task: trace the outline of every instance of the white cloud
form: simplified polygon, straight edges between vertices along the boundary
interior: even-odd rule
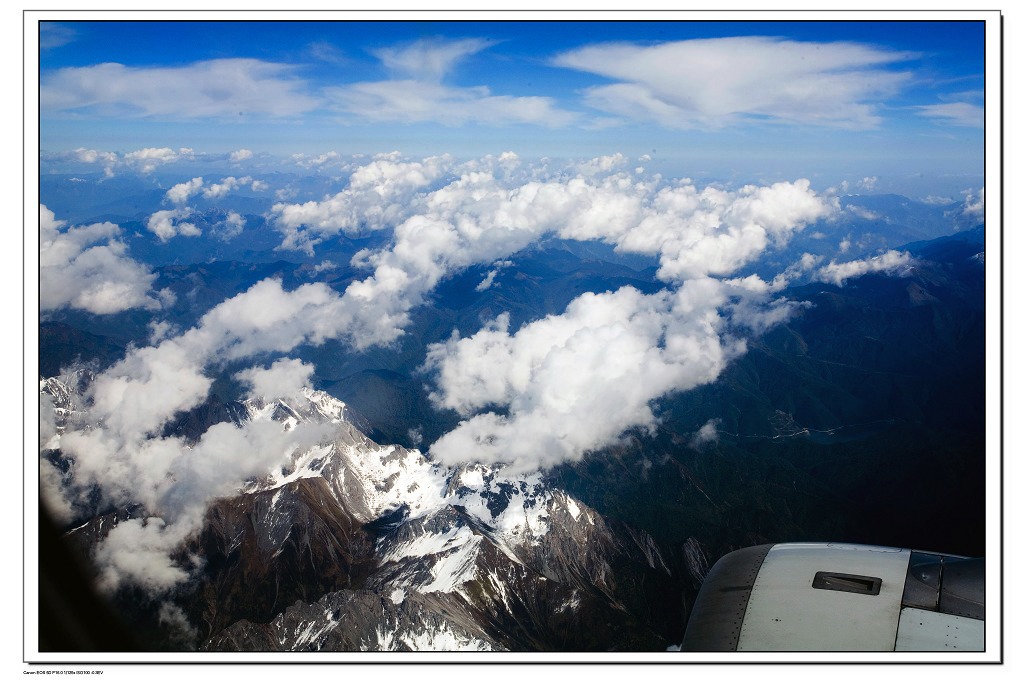
[[[307,52],[313,59],[335,65],[340,66],[352,66],[352,61],[345,57],[344,53],[332,44],[324,41],[317,41],[307,46]]]
[[[708,444],[717,442],[719,438],[718,428],[721,421],[720,419],[711,419],[702,426],[692,437],[689,444],[691,448],[700,449]]]
[[[629,159],[620,153],[614,153],[616,154],[597,157],[577,165],[577,170],[581,175],[588,176],[605,173],[625,165],[629,163]]]
[[[908,74],[885,69],[889,65],[910,59],[913,55],[850,42],[802,42],[765,37],[738,37],[679,41],[648,45],[617,43],[591,45],[556,56],[553,64],[603,76],[618,81],[610,85],[593,86],[585,92],[589,106],[629,119],[651,120],[670,128],[717,128],[758,119],[780,122],[870,129],[879,123],[875,104],[892,93],[908,79]]]
[[[964,201],[963,214],[970,217],[980,219],[984,217],[985,203],[985,190],[983,186],[976,194],[973,190],[969,190],[964,193],[965,197]]]
[[[170,465],[171,480],[162,487],[159,509],[180,523],[189,523],[195,530],[202,521],[202,514],[210,500],[234,494],[248,478],[266,473],[288,462],[289,456],[297,450],[315,445],[327,437],[331,430],[330,425],[317,425],[301,423],[290,429],[283,429],[281,424],[271,421],[253,421],[239,427],[227,421],[211,426],[191,449],[183,449]]]
[[[475,291],[480,292],[490,289],[493,285],[495,277],[498,273],[497,269],[488,272],[484,279],[475,287]]]
[[[359,167],[350,175],[348,188],[319,202],[312,201],[301,204],[277,203],[272,208],[276,227],[286,236],[281,248],[302,250],[312,253],[312,247],[323,239],[342,232],[353,235],[368,230],[376,230],[393,226],[407,217],[414,207],[417,192],[441,178],[454,162],[449,156],[430,157],[418,162],[404,160],[396,153],[378,155],[369,163]]]
[[[191,158],[192,150],[188,148],[182,148],[177,151],[167,148],[145,148],[124,154],[122,160],[127,165],[136,169],[144,175],[152,172],[161,165],[175,162],[183,158]]]
[[[499,320],[477,335],[433,348],[429,365],[439,376],[436,400],[462,412],[467,422],[434,446],[441,457],[516,461],[518,468],[545,466],[614,442],[629,427],[652,428],[651,399],[714,379],[729,358],[742,351],[741,330],[761,331],[791,314],[797,303],[771,300],[774,286],[752,277],[727,282],[704,277],[710,272],[729,274],[773,245],[783,244],[803,223],[829,214],[833,204],[811,192],[806,181],[728,191],[681,183],[663,187],[659,178],[639,180],[620,170],[629,161],[616,155],[586,163],[587,173],[520,167],[516,158],[505,154],[460,165],[454,180],[437,188],[435,182],[454,169],[449,159],[406,160],[386,154],[353,171],[347,189],[328,202],[295,206],[325,223],[317,231],[295,218],[295,235],[311,241],[367,219],[371,225],[388,225],[390,204],[402,206],[389,248],[359,254],[356,261],[374,268],[370,277],[351,283],[342,295],[317,282],[286,292],[278,281],[266,280],[210,310],[194,328],[176,336],[154,329],[153,346],[134,349],[95,379],[88,398],[89,422],[102,428],[64,434],[61,448],[76,461],[76,477],[101,484],[109,500],[137,499],[172,527],[198,516],[209,497],[237,485],[242,472],[251,474],[283,455],[291,441],[276,441],[273,435],[212,431],[189,452],[182,440],[158,436],[174,415],[202,404],[211,386],[209,367],[262,354],[286,354],[297,346],[341,337],[357,348],[390,343],[404,332],[412,308],[421,304],[442,278],[474,264],[492,264],[496,271],[508,256],[547,236],[605,241],[621,250],[655,254],[662,258],[662,278],[673,287],[649,296],[628,288],[612,293],[579,297],[563,315],[537,321],[513,334]],[[312,369],[291,360],[242,373],[254,391],[279,391],[309,381]],[[709,267],[684,264],[686,248],[720,255]],[[164,234],[174,236],[186,215],[168,211]],[[195,459],[224,448],[223,467]],[[230,445],[255,455],[244,463],[231,460]],[[493,355],[510,357],[511,363],[479,366],[479,360]],[[484,412],[491,405],[505,405],[508,416]],[[270,450],[254,450],[257,436]]]
[[[209,185],[203,192],[204,198],[211,199],[221,198],[237,188],[253,184],[253,179],[248,176],[240,178],[230,176],[224,178],[218,183]]]
[[[569,125],[578,119],[576,114],[558,108],[555,101],[550,97],[493,95],[487,86],[465,87],[446,86],[438,83],[405,80],[358,83],[344,87],[327,89],[326,93],[340,111],[373,121],[385,121],[403,123],[435,122],[448,126],[461,126],[472,122],[494,126],[524,124],[560,127]]]
[[[194,444],[160,434],[175,415],[203,404],[213,380],[207,374],[211,366],[264,353],[285,353],[305,342],[317,343],[339,335],[345,323],[331,314],[341,299],[323,284],[306,285],[287,293],[278,281],[266,280],[211,309],[195,327],[175,337],[154,329],[154,346],[130,348],[124,358],[97,375],[82,400],[83,422],[89,429],[68,429],[60,438],[61,452],[74,461],[75,488],[66,489],[52,475],[46,481],[59,506],[61,495],[67,505],[84,502],[75,497],[95,484],[106,502],[140,502],[154,518],[121,525],[101,546],[96,557],[104,568],[104,581],[111,589],[126,579],[158,592],[187,577],[187,569],[168,558],[168,553],[198,529],[209,500],[232,493],[247,479],[283,463],[295,449],[318,443],[326,434],[323,427],[302,425],[285,432],[279,424],[255,422],[237,428],[232,422],[214,425]],[[253,368],[240,375],[256,392],[275,394],[308,381],[313,368],[297,361],[279,361],[266,368]]]
[[[158,622],[183,645],[183,649],[190,650],[195,649],[195,643],[200,639],[200,633],[189,621],[187,616],[181,608],[171,602],[166,602],[160,605],[158,613]]]
[[[773,278],[767,289],[772,292],[778,292],[786,288],[794,281],[802,277],[813,270],[822,259],[820,256],[804,253],[797,261],[791,264],[784,270]]]
[[[384,81],[363,82],[324,90],[338,110],[370,120],[407,123],[434,121],[444,125],[459,126],[469,123],[482,123],[487,125],[530,124],[549,126],[565,126],[576,120],[576,114],[558,108],[550,97],[493,95],[487,86],[463,87],[445,85],[441,81],[459,61],[490,46],[493,42],[477,39],[464,39],[455,41],[423,40],[398,48],[384,48],[375,53],[385,66],[392,70],[398,78]]]
[[[119,161],[117,154],[110,152],[105,152],[83,148],[78,148],[72,153],[77,161],[92,164],[97,163],[103,165],[105,176],[109,177],[113,176],[113,170]]]
[[[338,338],[346,325],[342,301],[338,294],[322,283],[307,284],[291,291],[285,291],[278,280],[264,280],[254,285],[247,291],[223,302],[203,316],[198,327],[184,336],[183,340],[194,346],[204,358],[213,353],[222,360],[244,358],[261,352],[288,352],[300,343],[321,343],[327,339]]]
[[[56,220],[55,215],[44,205],[40,205],[40,262],[39,277],[40,311],[44,312],[64,308],[75,308],[98,314],[111,314],[134,308],[158,309],[161,305],[152,295],[150,288],[156,276],[148,267],[127,257],[127,247],[118,238],[121,233],[119,226],[108,222],[64,229],[66,222]]]
[[[312,267],[312,272],[315,274],[319,274],[324,272],[336,270],[339,267],[336,263],[330,260],[325,260],[320,263]]]
[[[40,500],[52,518],[60,524],[70,523],[74,518],[74,507],[64,496],[63,491],[68,476],[55,466],[48,458],[41,455],[39,462],[39,492]],[[39,403],[39,436],[40,452],[52,449],[59,443],[59,431],[56,421],[54,402],[49,394],[40,392]]]
[[[178,235],[193,237],[201,235],[201,230],[193,223],[186,221],[194,213],[189,206],[177,209],[157,211],[148,218],[146,226],[149,231],[154,233],[161,241],[165,242]]]
[[[236,237],[242,233],[246,225],[245,218],[237,212],[229,211],[223,222],[219,224],[220,230],[219,235],[220,239],[227,241]]]
[[[233,58],[205,61],[177,67],[131,67],[115,63],[63,68],[42,75],[40,86],[40,106],[44,116],[66,111],[160,118],[190,119],[216,117],[262,116],[281,117],[297,115],[312,110],[320,102],[308,93],[306,82],[293,76],[294,67],[255,59]]]
[[[662,263],[657,276],[664,280],[677,280],[708,275],[727,275],[758,258],[771,246],[782,247],[805,225],[829,216],[836,210],[837,204],[811,192],[809,181],[800,180],[793,183],[782,182],[767,186],[746,186],[733,193],[709,187],[699,191],[690,184],[662,190],[653,198],[652,208],[637,225],[614,239],[621,250],[657,255]]]
[[[387,68],[402,76],[421,81],[438,81],[448,74],[454,65],[465,58],[492,46],[495,42],[481,39],[468,38],[459,40],[446,41],[423,39],[402,47],[381,48],[374,53]]]
[[[161,148],[144,148],[119,155],[118,153],[86,148],[78,148],[69,152],[56,153],[48,156],[56,161],[85,163],[102,165],[105,176],[112,177],[116,168],[126,168],[134,170],[144,175],[152,172],[162,165],[196,158],[193,150],[189,148],[181,148],[176,150],[166,147]]]
[[[855,215],[856,216],[866,220],[877,221],[884,218],[882,215],[859,206],[851,204],[844,206],[844,210]]]
[[[286,235],[284,247],[311,246],[320,238],[309,236],[352,228],[363,215],[358,208],[369,199],[371,225],[384,226],[399,219],[390,248],[357,253],[352,264],[373,268],[373,275],[350,285],[343,296],[352,325],[348,332],[357,348],[389,343],[401,335],[413,308],[420,305],[441,279],[472,265],[503,259],[549,235],[578,240],[599,240],[615,245],[618,250],[657,256],[662,263],[657,275],[668,283],[709,275],[727,275],[759,258],[767,248],[783,245],[807,223],[831,215],[837,202],[816,195],[806,180],[763,187],[748,186],[734,192],[685,184],[659,188],[656,181],[637,180],[622,172],[594,176],[549,174],[550,180],[534,180],[534,169],[520,169],[510,174],[496,166],[500,160],[490,159],[487,164],[467,164],[455,170],[461,174],[447,185],[427,192],[409,192],[421,183],[402,187],[403,202],[393,214],[387,213],[393,204],[378,202],[388,189],[375,175],[365,188],[355,184],[326,202],[274,207]]]
[[[435,375],[437,390],[430,396],[438,406],[453,409],[466,419],[430,447],[431,456],[447,465],[465,462],[509,463],[513,470],[528,471],[582,458],[588,452],[617,442],[625,430],[635,427],[653,429],[657,423],[649,402],[670,392],[686,390],[715,380],[730,360],[746,350],[743,342],[730,333],[730,324],[720,311],[740,290],[712,278],[687,281],[677,290],[645,295],[629,287],[605,294],[583,294],[571,303],[563,314],[538,320],[510,334],[508,315],[502,315],[471,337],[431,345],[425,367]],[[495,406],[505,409],[508,414],[490,412]]]
[[[920,105],[915,107],[920,115],[931,119],[940,124],[963,127],[984,128],[984,107],[966,102],[951,102],[946,103],[927,105]]]
[[[423,303],[440,280],[473,264],[503,265],[503,259],[547,236],[605,241],[621,250],[658,255],[668,289],[648,296],[631,289],[581,296],[561,315],[538,320],[513,333],[503,317],[475,335],[432,347],[427,365],[437,376],[436,402],[457,409],[467,420],[431,449],[442,460],[513,461],[521,469],[547,466],[614,442],[630,427],[654,428],[651,399],[713,380],[730,359],[743,351],[743,330],[758,332],[790,315],[797,303],[771,300],[774,286],[752,277],[723,282],[705,276],[710,273],[727,275],[835,208],[802,181],[730,191],[630,177],[624,157],[601,158],[566,171],[521,167],[513,154],[485,158],[457,167],[447,157],[411,162],[394,155],[381,155],[353,171],[347,188],[328,201],[274,208],[287,240],[310,245],[335,232],[395,225],[393,241],[387,248],[359,253],[357,261],[373,268],[372,275],[351,284],[341,295],[320,282],[285,291],[278,280],[266,280],[213,308],[191,329],[174,336],[168,326],[153,327],[152,346],[135,348],[94,380],[86,399],[90,431],[67,431],[60,440],[82,486],[97,483],[107,501],[136,500],[166,523],[132,524],[104,550],[111,585],[130,579],[158,590],[179,580],[187,568],[164,562],[166,551],[196,529],[208,501],[280,461],[299,443],[315,443],[319,432],[282,432],[279,426],[216,426],[193,445],[160,435],[175,415],[203,404],[212,383],[212,369],[261,354],[287,354],[300,345],[341,338],[358,348],[389,343],[404,332],[412,308]],[[290,359],[243,371],[239,377],[257,393],[280,393],[310,382],[312,367]],[[152,229],[165,240],[181,232],[187,207],[151,216]],[[706,265],[686,261],[688,248],[718,255]],[[120,551],[137,542],[144,550],[138,564]],[[486,411],[500,405],[507,415]],[[110,227],[95,230],[108,238]]]
[[[333,150],[313,157],[301,153],[292,155],[292,158],[297,165],[304,168],[316,168],[328,165],[340,164],[342,159],[340,154]]]
[[[39,48],[42,50],[48,50],[63,46],[71,42],[77,38],[77,32],[67,25],[44,21],[38,24],[39,38]]]
[[[137,584],[154,593],[165,591],[187,578],[188,574],[171,560],[169,553],[185,539],[180,532],[181,527],[168,527],[162,518],[150,518],[145,520],[137,519],[125,520],[112,528],[104,540],[97,546],[95,560],[102,569],[99,582],[102,590],[112,593],[126,581]]]
[[[288,352],[301,343],[321,343],[328,338],[336,338],[345,324],[328,316],[339,306],[339,296],[321,283],[305,285],[288,293],[277,280],[265,280],[216,306],[204,315],[197,326],[176,337],[164,338],[158,345],[131,349],[127,355],[95,378],[89,393],[91,422],[104,424],[107,430],[92,430],[98,440],[105,433],[123,441],[132,435],[156,434],[174,414],[197,406],[203,401],[212,381],[202,371],[212,363],[246,358],[259,353]]]
[[[275,362],[268,368],[258,367],[249,368],[236,374],[235,377],[248,386],[250,390],[250,396],[261,397],[268,399],[288,398],[297,394],[304,388],[311,386],[311,377],[315,369],[314,366],[295,359],[282,359]]]
[[[203,187],[204,182],[202,177],[197,177],[183,183],[176,184],[168,190],[165,196],[167,200],[177,204],[184,204]]]
[[[230,162],[236,163],[250,159],[254,156],[251,150],[243,148],[230,153],[229,158]]]
[[[817,269],[816,276],[818,280],[839,286],[843,286],[847,281],[869,273],[882,273],[904,277],[910,274],[915,262],[909,253],[890,250],[880,255],[872,258],[839,263],[832,261],[827,265]]]

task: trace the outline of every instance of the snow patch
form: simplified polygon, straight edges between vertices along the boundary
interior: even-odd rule
[[[447,623],[443,623],[436,628],[416,633],[402,633],[398,634],[381,628],[376,630],[377,644],[377,649],[384,651],[393,651],[403,649],[408,649],[414,651],[492,651],[490,644],[476,638],[456,634]]]
[[[474,578],[476,560],[480,544],[480,538],[465,530],[469,533],[470,538],[455,551],[439,558],[432,569],[433,581],[418,590],[423,593],[439,592],[450,593],[467,581]]]

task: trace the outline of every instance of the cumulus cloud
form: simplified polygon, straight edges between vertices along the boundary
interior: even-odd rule
[[[765,288],[766,291],[774,293],[778,292],[786,288],[795,281],[803,277],[814,270],[823,258],[809,253],[804,253],[797,261],[792,263],[781,272],[777,274]],[[754,276],[745,280],[749,283],[753,283],[760,280]],[[840,252],[845,251],[840,247]]]
[[[40,311],[45,312],[65,308],[75,308],[98,314],[111,314],[134,308],[156,309],[161,305],[151,292],[151,285],[157,276],[146,266],[129,258],[125,244],[118,239],[122,231],[117,225],[108,222],[76,227],[65,228],[67,222],[56,220],[54,213],[44,205],[40,205],[40,271],[39,275]]]
[[[65,477],[61,471],[45,458],[40,458],[39,465],[40,486],[39,491],[40,499],[45,508],[54,520],[59,524],[66,524],[74,520],[74,508],[64,495],[63,490],[67,483]],[[46,413],[42,411],[48,410],[50,415],[53,415],[53,408],[52,404],[41,406],[41,419],[45,419]],[[47,443],[42,439],[40,443]]]
[[[856,216],[866,220],[877,221],[884,218],[881,214],[871,211],[863,207],[851,204],[844,206],[844,210],[855,215]]]
[[[250,159],[254,156],[251,150],[243,148],[230,153],[229,158],[230,162],[236,163]]]
[[[47,114],[62,112],[114,114],[122,116],[194,119],[216,117],[260,116],[281,117],[291,116],[312,110],[319,104],[318,98],[310,95],[305,81],[294,76],[295,67],[255,59],[231,58],[198,62],[182,66],[154,67],[132,67],[114,63],[62,68],[42,75],[40,86],[40,107]]]
[[[686,390],[715,380],[729,361],[745,351],[745,343],[732,333],[731,324],[722,311],[744,291],[710,277],[686,282],[677,289],[645,295],[628,286],[606,294],[585,294],[572,301],[562,315],[549,316],[510,333],[508,316],[503,314],[470,338],[452,337],[447,343],[430,345],[425,368],[434,375],[437,388],[430,397],[439,407],[450,408],[467,418],[431,446],[431,456],[449,465],[468,461],[509,463],[513,470],[532,470],[582,458],[587,452],[613,444],[630,428],[654,429],[656,421],[650,402],[670,392]]]
[[[211,498],[231,493],[245,480],[283,462],[289,453],[324,436],[315,430],[282,431],[278,425],[216,425],[193,444],[163,433],[174,416],[203,404],[217,371],[227,363],[291,353],[297,346],[344,338],[357,348],[389,343],[404,333],[412,308],[423,303],[440,280],[474,264],[490,264],[495,273],[509,256],[547,236],[608,242],[620,250],[658,256],[665,290],[647,295],[627,287],[611,293],[581,295],[564,312],[511,331],[508,316],[500,316],[476,334],[431,346],[425,367],[435,379],[434,402],[457,411],[465,420],[430,449],[443,462],[512,462],[519,470],[546,467],[616,442],[629,428],[654,429],[652,399],[714,380],[731,358],[743,352],[745,335],[758,333],[792,314],[800,303],[773,299],[782,283],[750,277],[723,280],[770,248],[782,245],[805,224],[831,214],[835,202],[812,192],[807,181],[728,190],[631,177],[626,159],[610,155],[563,171],[523,168],[512,154],[456,166],[445,157],[411,161],[385,154],[354,170],[345,191],[326,201],[273,209],[286,238],[309,244],[333,233],[395,225],[393,240],[386,248],[358,253],[355,262],[373,270],[340,293],[319,282],[286,291],[278,280],[265,280],[214,307],[192,328],[177,335],[169,326],[154,326],[150,346],[134,348],[94,379],[84,400],[91,430],[69,430],[60,436],[60,449],[74,461],[77,484],[99,486],[105,501],[140,502],[156,520],[135,521],[106,542],[103,556],[110,588],[128,579],[159,591],[181,579],[189,568],[166,560],[167,552],[196,529]],[[310,383],[313,367],[287,358],[237,374],[254,395],[279,395]],[[153,224],[158,235],[180,235],[187,208],[167,212]],[[73,491],[51,476],[48,484],[72,503],[81,503]],[[109,240],[117,227],[101,223],[94,236]],[[817,266],[810,256],[792,267],[794,274]],[[124,552],[134,543],[143,549],[138,563]]]
[[[300,392],[302,388],[311,386],[311,377],[315,369],[311,364],[307,364],[295,359],[282,359],[275,362],[268,368],[255,367],[239,372],[234,376],[249,387],[251,396],[270,399],[290,397]]]
[[[582,175],[588,176],[602,173],[606,173],[616,168],[621,167],[629,163],[629,159],[620,153],[598,157],[581,163],[576,166],[578,172]]]
[[[689,40],[648,45],[625,43],[594,44],[556,56],[553,64],[614,79],[616,83],[589,87],[584,94],[588,105],[627,119],[649,120],[670,128],[718,128],[759,119],[784,123],[866,128],[878,126],[877,103],[897,90],[910,76],[890,69],[891,65],[911,59],[914,55],[851,42],[804,42],[765,37],[737,37]]]
[[[286,236],[281,248],[302,250],[312,254],[312,247],[327,237],[342,233],[353,235],[392,226],[405,218],[415,209],[416,193],[440,179],[454,163],[450,156],[429,157],[421,161],[403,160],[398,153],[376,155],[371,162],[356,168],[350,177],[348,187],[340,192],[319,202],[312,201],[301,204],[276,203],[272,208],[276,227]]]
[[[204,182],[202,177],[197,177],[183,183],[176,184],[167,191],[165,197],[167,200],[177,204],[184,204],[193,196],[198,193],[203,186]]]
[[[162,165],[175,162],[183,158],[187,159],[192,156],[192,148],[181,148],[176,151],[170,148],[145,148],[124,154],[122,158],[123,163],[138,170],[141,174],[149,174]]]
[[[78,481],[97,485],[110,501],[141,503],[153,516],[119,522],[96,548],[95,559],[101,569],[100,586],[112,592],[125,582],[136,584],[152,593],[158,594],[187,579],[192,568],[174,559],[171,554],[201,527],[206,508],[211,500],[236,492],[247,478],[265,473],[271,468],[282,465],[295,450],[315,444],[326,437],[326,427],[301,424],[288,432],[274,422],[253,422],[240,427],[230,423],[220,423],[210,427],[197,443],[191,446],[176,438],[141,439],[139,434],[112,434],[101,428],[86,432],[70,432],[61,439],[64,452],[73,457]]]
[[[212,362],[243,358],[263,352],[287,352],[299,344],[310,341],[318,343],[326,339],[324,323],[311,314],[322,311],[339,297],[323,284],[306,285],[290,292],[284,290],[278,280],[264,280],[242,293],[223,302],[206,313],[197,326],[176,337],[164,339],[159,345],[133,349],[121,360],[96,377],[90,388],[90,414],[106,426],[107,431],[118,435],[155,433],[175,414],[198,405],[205,397],[211,382],[203,373],[203,368]]]
[[[323,284],[308,285],[286,292],[279,281],[267,280],[209,310],[195,327],[173,337],[167,328],[153,335],[153,346],[130,348],[125,357],[94,377],[81,402],[87,429],[68,428],[59,438],[59,448],[74,462],[74,486],[67,486],[51,473],[46,483],[60,510],[89,503],[79,495],[96,485],[106,503],[141,503],[152,518],[124,524],[102,544],[97,556],[104,569],[104,583],[111,590],[127,579],[157,592],[183,579],[189,570],[170,560],[167,554],[198,528],[210,499],[232,493],[247,479],[284,463],[292,452],[325,439],[325,427],[300,425],[286,432],[276,423],[253,422],[240,427],[228,422],[212,426],[194,444],[162,433],[174,416],[203,404],[213,383],[210,373],[223,363],[266,353],[286,353],[302,343],[317,343],[339,336],[344,322],[331,315],[341,298]],[[309,382],[313,367],[297,361],[285,360],[243,371],[238,377],[257,393],[276,396]]]
[[[158,612],[158,622],[170,631],[182,645],[184,649],[194,649],[194,644],[200,637],[199,631],[191,625],[185,612],[180,608],[172,603],[167,602],[162,604]]]
[[[552,97],[493,95],[487,86],[463,87],[446,85],[441,82],[459,61],[490,46],[493,42],[477,39],[463,39],[458,41],[421,40],[408,45],[378,50],[375,54],[396,76],[393,80],[360,83],[325,89],[325,94],[339,111],[370,120],[410,123],[432,121],[447,125],[458,126],[473,122],[495,125],[524,123],[551,126],[565,126],[576,120],[576,114],[558,108]]]
[[[236,237],[242,233],[246,225],[245,218],[240,214],[233,211],[229,211],[225,218],[219,225],[220,231],[218,236],[223,240],[227,241]]]
[[[201,230],[193,223],[186,221],[193,213],[192,209],[187,207],[176,209],[157,211],[148,218],[146,225],[147,229],[158,237],[161,242],[165,242],[178,235],[193,237],[201,235]]]
[[[214,199],[226,196],[230,192],[236,190],[237,188],[249,185],[253,185],[254,181],[250,176],[239,178],[232,176],[221,179],[220,183],[211,184],[203,190],[203,197],[209,199]]]
[[[690,447],[696,449],[700,449],[709,444],[717,442],[719,438],[718,428],[721,422],[721,419],[712,419],[707,422],[694,434],[689,443]]]
[[[807,224],[829,216],[836,210],[837,204],[812,192],[808,180],[800,180],[793,183],[782,182],[767,186],[746,186],[733,193],[709,187],[699,191],[692,185],[668,188],[655,194],[651,209],[637,225],[613,238],[621,250],[659,256],[661,264],[657,275],[664,280],[676,280],[707,275],[727,275],[757,259],[770,246],[783,247],[793,235]]]
[[[449,184],[417,193],[405,205],[412,214],[396,226],[390,247],[358,253],[352,263],[374,269],[371,276],[350,284],[331,312],[338,329],[356,348],[389,343],[402,334],[411,313],[444,277],[475,264],[495,264],[546,236],[604,241],[623,251],[656,255],[662,263],[657,275],[671,286],[658,295],[643,295],[628,289],[612,295],[584,295],[565,313],[510,334],[507,318],[499,318],[475,336],[432,348],[427,368],[439,376],[435,402],[464,414],[465,422],[432,447],[431,452],[444,461],[484,460],[510,462],[527,469],[581,457],[585,452],[612,443],[628,428],[653,426],[648,402],[666,393],[713,380],[731,354],[740,353],[742,334],[758,334],[790,316],[802,304],[772,298],[785,282],[815,265],[810,255],[768,284],[755,276],[719,281],[760,257],[769,248],[783,246],[804,225],[831,215],[839,207],[835,199],[816,195],[805,180],[730,191],[718,188],[697,189],[688,181],[661,186],[659,180],[638,180],[618,170],[627,160],[612,156],[573,166],[571,173],[546,173],[546,180],[526,168],[510,174],[494,163],[459,166]],[[596,361],[586,354],[614,348],[636,368],[645,352],[656,358],[648,367],[663,369],[658,381],[641,378],[646,388],[626,386],[620,376],[593,370]],[[617,419],[597,410],[594,424],[584,417],[593,398],[628,390],[630,402]],[[608,323],[591,328],[585,319],[594,310],[606,310]],[[573,384],[572,367],[590,384]],[[516,376],[500,374],[517,367],[531,368]],[[494,285],[491,275],[480,286]],[[687,364],[688,351],[698,360]],[[534,441],[519,435],[536,433]],[[484,410],[496,405],[502,412]]]
[[[818,280],[842,287],[848,280],[870,273],[881,273],[903,277],[908,276],[916,262],[909,253],[894,250],[890,250],[880,255],[871,258],[844,262],[838,262],[833,261],[817,270],[816,276]]]
[[[157,593],[165,591],[187,578],[188,573],[173,562],[168,554],[186,538],[180,532],[183,527],[179,526],[168,529],[165,521],[159,518],[125,520],[114,527],[96,549],[95,560],[98,566],[102,567],[99,583],[101,589],[111,593],[125,582],[135,583],[152,592]]]
[[[118,154],[111,152],[106,152],[83,148],[78,148],[72,152],[73,157],[79,162],[91,164],[102,164],[105,176],[110,177],[114,175],[113,169],[119,163]]]
[[[205,397],[212,381],[204,373],[204,368],[212,363],[245,358],[259,353],[286,352],[305,342],[322,343],[325,339],[336,337],[340,328],[333,320],[322,320],[318,314],[329,313],[339,300],[339,296],[323,284],[310,284],[288,292],[275,280],[264,280],[246,291],[219,304],[204,315],[197,326],[178,336],[163,339],[158,345],[133,349],[121,360],[96,377],[90,388],[90,416],[105,425],[106,430],[92,430],[98,440],[111,433],[121,439],[133,434],[156,434],[174,414],[198,406]]]
[[[973,228],[985,221],[985,187],[978,189],[969,188],[961,192],[963,198],[960,203],[956,203],[948,209],[943,212],[944,217],[951,219],[955,230]]]
[[[475,287],[475,291],[480,292],[490,289],[493,285],[495,277],[498,273],[497,268],[488,272],[484,279]]]
[[[49,159],[60,162],[73,162],[102,165],[105,177],[115,176],[115,169],[129,169],[144,175],[151,173],[161,166],[183,160],[190,160],[196,158],[193,150],[189,148],[172,149],[164,147],[162,148],[146,148],[119,154],[115,152],[84,148],[78,148],[69,152],[62,152],[45,155]]]
[[[385,227],[389,222],[398,221],[389,248],[357,253],[352,264],[373,269],[372,275],[349,285],[344,295],[349,337],[357,348],[389,343],[402,335],[412,309],[421,304],[441,279],[472,265],[494,263],[548,236],[579,240],[602,240],[625,252],[653,255],[660,259],[659,277],[668,283],[712,275],[728,275],[757,259],[767,248],[782,246],[807,223],[829,216],[837,208],[837,201],[814,194],[806,180],[763,187],[747,186],[733,192],[710,187],[699,190],[687,182],[660,187],[656,180],[636,179],[624,172],[613,172],[620,162],[613,157],[587,164],[587,175],[548,173],[548,179],[537,179],[533,169],[518,169],[502,156],[455,168],[456,178],[438,189],[418,190],[431,184],[417,164],[374,163],[355,172],[349,188],[324,202],[275,206],[278,227],[285,233],[284,247],[307,246],[309,252],[322,235],[363,225]],[[402,196],[400,205],[379,202],[380,197]],[[369,214],[359,212],[364,201],[370,204]]]
[[[963,214],[973,218],[980,219],[984,217],[985,203],[985,190],[983,186],[976,194],[973,190],[967,190],[964,194],[965,196],[963,208]]]
[[[299,166],[307,169],[342,163],[342,156],[334,150],[314,156],[312,156],[300,153],[292,155],[292,160]]]
[[[312,272],[315,274],[319,274],[325,272],[336,270],[339,267],[336,263],[330,260],[325,260],[320,263],[312,267]]]

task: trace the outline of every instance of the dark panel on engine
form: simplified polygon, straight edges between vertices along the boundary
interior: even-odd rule
[[[975,619],[984,619],[984,597],[985,569],[984,558],[962,559],[944,558],[938,612]]]
[[[742,625],[752,588],[765,557],[775,544],[765,544],[735,551],[722,557],[709,572],[702,586],[689,619],[681,647],[682,651],[710,652],[715,651],[736,651]]]
[[[902,599],[902,606],[932,611],[936,611],[938,607],[942,567],[942,555],[913,551],[909,561],[904,591]]]

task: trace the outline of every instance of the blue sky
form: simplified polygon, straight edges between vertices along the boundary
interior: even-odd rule
[[[620,152],[668,173],[723,180],[757,180],[806,176],[830,181],[861,176],[981,176],[983,169],[984,24],[958,21],[882,22],[181,22],[59,22],[42,24],[40,57],[41,149],[48,154],[83,148],[122,153],[149,147],[190,148],[203,153],[225,153],[244,148],[263,155],[375,153],[396,150],[412,155],[447,153],[468,157],[512,151],[524,157],[589,157]]]

